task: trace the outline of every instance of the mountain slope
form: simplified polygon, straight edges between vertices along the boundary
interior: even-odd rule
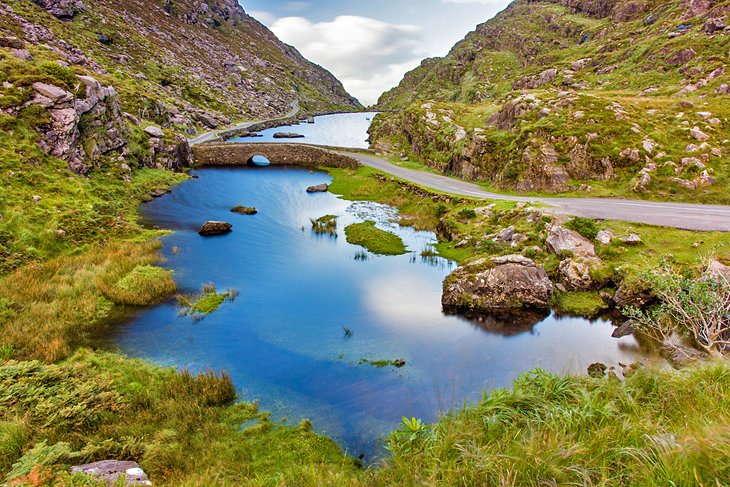
[[[78,0],[7,0],[0,3],[0,172],[5,180],[0,192],[0,275],[30,260],[47,258],[83,244],[136,234],[136,209],[139,200],[179,179],[161,169],[179,170],[192,164],[192,155],[186,137],[237,119],[253,120],[284,115],[296,100],[303,113],[337,110],[349,111],[362,107],[329,72],[303,58],[294,48],[279,41],[269,30],[245,13],[235,0],[103,0],[83,3]]]
[[[490,21],[480,25],[443,58],[425,60],[419,67],[406,75],[399,86],[381,96],[378,107],[400,112],[379,117],[371,130],[373,148],[387,154],[410,153],[431,167],[467,178],[488,181],[498,188],[542,192],[592,192],[598,195],[643,195],[654,198],[678,198],[690,201],[729,201],[723,190],[730,168],[727,152],[729,106],[728,102],[727,44],[730,38],[726,23],[730,2],[702,0],[605,1],[599,0],[518,0]]]

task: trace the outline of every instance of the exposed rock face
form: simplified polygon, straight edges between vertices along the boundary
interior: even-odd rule
[[[77,12],[82,11],[84,8],[83,2],[76,0],[31,0],[37,5],[56,17],[63,20],[69,20],[73,18]]]
[[[576,232],[554,224],[550,229],[546,242],[546,248],[563,259],[559,266],[561,281],[568,291],[581,291],[593,289],[603,283],[596,282],[592,276],[592,271],[602,265],[602,260],[596,256],[594,244]]]
[[[220,235],[228,233],[232,231],[233,225],[229,223],[225,222],[217,221],[207,221],[197,232],[202,236],[211,236]]]
[[[68,162],[70,169],[80,174],[86,174],[100,156],[122,148],[127,142],[128,130],[122,116],[116,91],[111,87],[104,87],[96,80],[88,76],[78,76],[78,82],[84,86],[83,96],[76,96],[61,87],[38,82],[33,85],[35,96],[28,104],[39,105],[48,111],[49,121],[37,128],[42,137],[40,144],[47,152]],[[12,113],[20,107],[5,110]]]
[[[98,482],[111,486],[152,486],[152,483],[137,462],[125,461],[118,461],[109,460],[71,467],[71,475],[82,474]]]
[[[553,286],[544,269],[536,265],[531,259],[518,255],[512,255],[479,261],[459,268],[445,280],[442,298],[442,304],[446,310],[468,310],[486,313],[509,313],[532,309],[547,309],[553,290]]]

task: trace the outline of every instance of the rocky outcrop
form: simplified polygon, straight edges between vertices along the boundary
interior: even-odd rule
[[[553,286],[544,269],[536,265],[531,259],[518,255],[511,255],[482,260],[459,268],[445,280],[441,303],[445,309],[455,311],[466,310],[489,314],[494,313],[510,313],[533,309],[548,309]]]
[[[595,280],[592,272],[604,264],[595,252],[595,247],[593,243],[576,232],[554,224],[550,229],[545,243],[548,251],[562,258],[559,267],[559,271],[562,285],[569,291],[582,291],[594,289],[604,284]]]
[[[76,14],[76,13],[84,10],[84,4],[78,0],[31,0],[37,5],[53,16],[63,20],[71,20]]]
[[[33,84],[34,97],[24,105],[5,109],[6,113],[12,113],[28,105],[38,105],[48,112],[48,121],[40,124],[37,129],[41,135],[40,146],[52,155],[68,162],[69,168],[79,174],[86,174],[100,157],[125,146],[129,132],[121,112],[117,94],[113,87],[104,87],[94,78],[87,76],[77,76],[79,84],[84,88],[76,95],[59,86],[38,82]]]

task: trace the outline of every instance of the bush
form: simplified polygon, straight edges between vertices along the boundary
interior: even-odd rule
[[[591,240],[595,239],[599,231],[599,230],[594,221],[590,219],[580,217],[576,217],[568,221],[565,225],[566,227],[577,232],[586,238]]]

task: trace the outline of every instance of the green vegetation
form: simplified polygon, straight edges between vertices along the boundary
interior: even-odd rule
[[[641,331],[659,340],[665,340],[676,334],[690,340],[694,346],[717,358],[730,353],[730,279],[722,274],[706,274],[699,279],[690,273],[681,273],[665,263],[657,270],[646,271],[642,276],[659,300],[659,304],[648,309],[633,308],[627,311]]]
[[[371,360],[363,358],[357,363],[360,365],[365,364],[370,365],[377,368],[383,368],[391,366],[397,368],[403,368],[406,364],[405,360],[401,359],[389,360]]]
[[[595,239],[600,230],[594,220],[580,217],[575,217],[565,223],[565,227],[577,232],[587,239],[591,240]]]
[[[214,312],[226,301],[234,301],[239,294],[237,290],[233,289],[228,289],[223,293],[218,293],[216,288],[213,282],[203,285],[201,293],[192,296],[179,294],[177,298],[180,308],[180,314],[185,315],[189,315],[196,319],[201,319],[205,316]]]
[[[401,238],[395,234],[376,228],[374,221],[366,221],[364,222],[350,225],[346,227],[345,232],[349,243],[362,246],[372,253],[382,255],[401,255],[406,253],[406,248]]]
[[[598,292],[570,292],[560,293],[553,294],[551,305],[559,314],[565,314],[571,316],[598,317],[604,312],[608,311],[609,306]]]
[[[171,296],[176,290],[176,285],[172,277],[172,272],[161,268],[149,265],[137,266],[126,275],[114,284],[110,284],[102,279],[99,283],[100,289],[104,295],[114,303],[141,306],[146,306],[159,303]]]
[[[232,383],[226,374],[177,372],[116,355],[80,350],[67,360],[53,366],[33,361],[0,363],[0,471],[12,485],[23,485],[35,477],[45,480],[32,485],[68,485],[69,479],[63,472],[68,465],[110,458],[133,459],[140,462],[156,485],[208,485],[215,483],[258,485],[309,485],[317,483],[312,478],[347,478],[355,472],[354,462],[343,455],[335,443],[311,432],[311,424],[306,422],[298,427],[277,426],[252,403],[232,403],[236,396]]]
[[[323,234],[327,234],[334,237],[337,237],[337,231],[336,233],[337,223],[337,216],[331,215],[327,215],[314,219],[310,219],[311,224],[313,232],[319,235]]]
[[[730,475],[730,449],[727,434],[730,423],[730,366],[726,361],[679,371],[641,370],[623,381],[615,378],[562,377],[539,371],[518,378],[511,390],[493,391],[479,403],[448,415],[434,426],[410,424],[391,436],[389,444],[393,454],[388,467],[375,472],[379,485],[411,485],[415,482],[427,485],[609,485],[721,485]]]

